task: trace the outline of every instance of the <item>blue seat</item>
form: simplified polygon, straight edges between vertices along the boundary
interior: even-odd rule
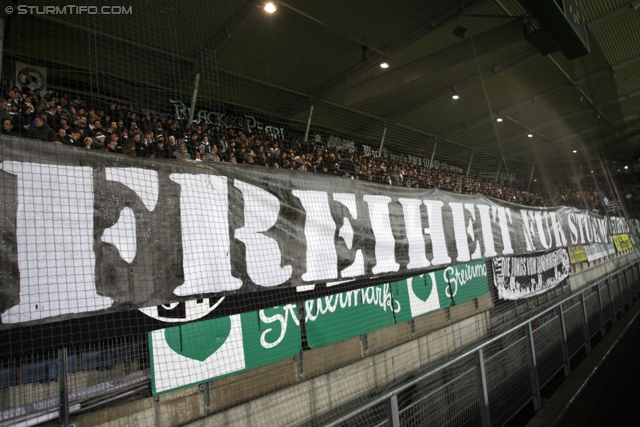
[[[16,375],[14,367],[10,366],[11,367],[6,367],[0,368],[0,389],[11,387],[16,385]]]

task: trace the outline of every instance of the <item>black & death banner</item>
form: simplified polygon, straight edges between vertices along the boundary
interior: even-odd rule
[[[521,206],[479,195],[462,195],[434,190],[394,187],[345,178],[244,165],[144,159],[14,138],[3,138],[0,180],[2,214],[0,252],[0,309],[3,324],[50,321],[88,314],[156,306],[182,300],[345,281],[408,277],[452,265],[499,257],[530,255],[575,245],[612,242],[611,235],[630,232],[625,219],[603,217],[572,208],[534,208]]]

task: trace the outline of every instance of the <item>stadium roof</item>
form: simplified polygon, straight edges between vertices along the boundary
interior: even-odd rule
[[[12,16],[9,25],[27,29],[22,36],[35,40],[29,44],[18,36],[7,38],[4,51],[17,60],[44,60],[50,67],[75,71],[75,78],[103,84],[118,80],[119,97],[145,98],[157,103],[164,96],[148,88],[170,88],[177,93],[190,94],[196,72],[202,74],[199,96],[270,113],[305,125],[311,104],[314,108],[312,123],[379,144],[386,127],[384,147],[430,158],[437,143],[437,157],[463,165],[472,160],[474,166],[494,170],[506,166],[527,176],[532,167],[564,171],[601,153],[614,158],[638,157],[640,147],[640,1],[623,0],[583,0],[581,4],[588,29],[590,54],[570,61],[561,51],[542,56],[524,37],[523,25],[538,26],[518,0],[332,0],[275,2],[278,10],[271,15],[263,11],[263,2],[235,0],[221,2],[128,0],[132,15],[46,15]],[[453,34],[458,26],[467,29],[462,38]],[[383,60],[391,66],[385,70],[378,66]],[[50,5],[65,5],[68,1],[51,1]],[[111,5],[112,1],[97,1],[96,5]]]

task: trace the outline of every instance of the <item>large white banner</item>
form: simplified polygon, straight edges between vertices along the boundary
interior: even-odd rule
[[[47,68],[34,66],[16,61],[16,72],[15,85],[21,90],[28,88],[35,92],[39,92],[43,97],[47,90]]]
[[[570,259],[566,249],[560,249],[555,251],[539,255],[518,257],[497,257],[492,260],[493,264],[494,282],[497,288],[500,299],[514,300],[531,297],[543,293],[556,286],[570,275]]]

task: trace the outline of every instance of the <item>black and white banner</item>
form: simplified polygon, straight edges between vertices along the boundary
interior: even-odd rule
[[[493,258],[493,267],[494,281],[500,299],[513,300],[526,298],[543,293],[556,286],[570,275],[570,259],[566,249],[559,249],[548,253],[536,255],[519,257],[499,257]]]
[[[15,62],[16,72],[16,78],[15,85],[21,90],[29,89],[34,92],[44,96],[47,90],[47,68],[34,66],[17,61]]]
[[[0,167],[0,270],[0,311],[4,325],[108,311],[155,306],[181,300],[344,281],[406,277],[452,265],[497,257],[531,255],[577,245],[612,242],[611,235],[630,232],[623,218],[607,218],[572,208],[531,208],[479,195],[462,195],[442,191],[391,186],[331,176],[236,164],[144,159],[9,137],[4,139]],[[550,286],[546,276],[539,286]]]

